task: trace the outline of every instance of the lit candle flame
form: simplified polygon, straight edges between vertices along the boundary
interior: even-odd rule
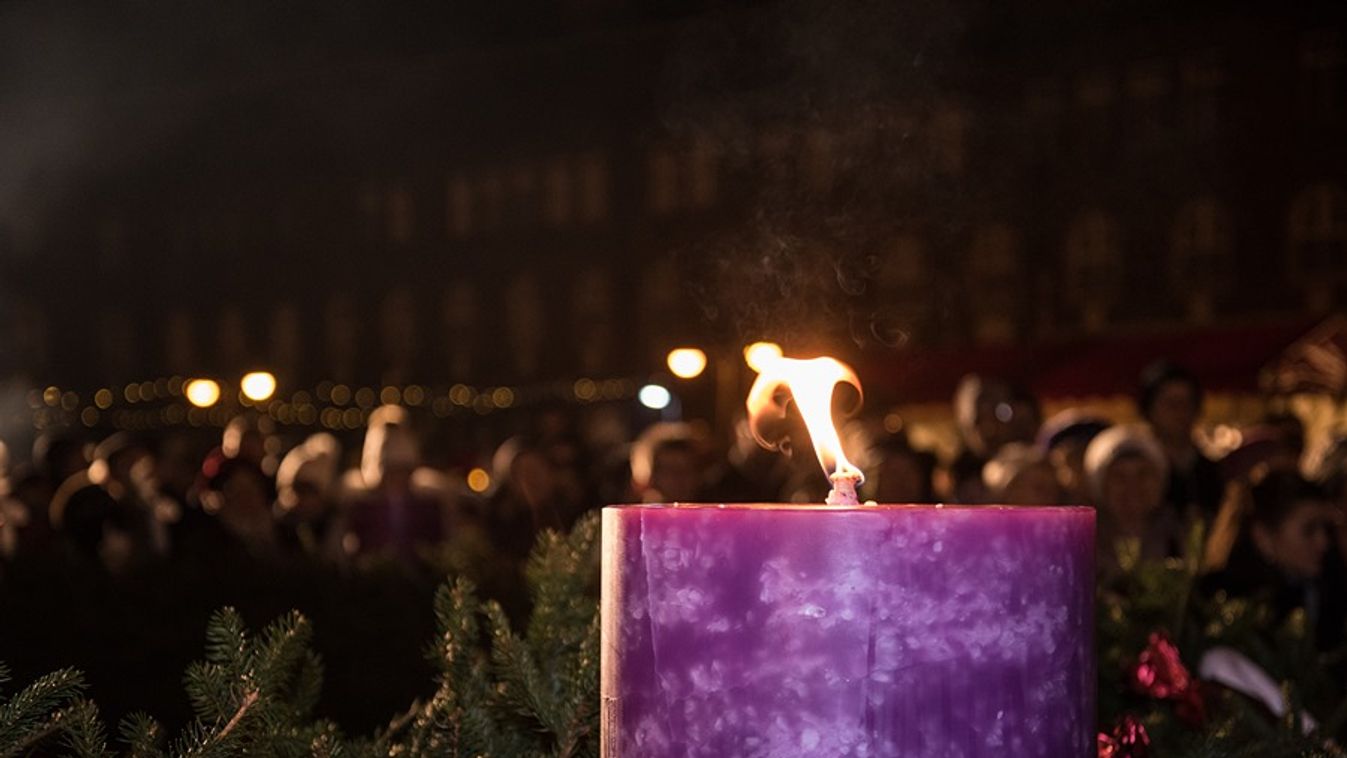
[[[850,384],[861,394],[861,383],[851,367],[829,356],[805,360],[776,357],[762,363],[761,370],[748,395],[747,404],[750,431],[759,443],[770,450],[782,449],[786,440],[767,431],[785,419],[789,401],[781,390],[787,390],[799,409],[822,467],[834,486],[827,502],[842,504],[856,504],[855,488],[865,480],[862,472],[846,458],[837,428],[832,417],[832,398],[835,387],[840,383]]]

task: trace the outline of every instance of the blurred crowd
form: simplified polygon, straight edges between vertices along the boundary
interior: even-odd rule
[[[62,432],[39,437],[27,461],[0,447],[0,587],[8,569],[34,556],[74,563],[116,578],[192,566],[222,575],[244,565],[283,566],[298,561],[346,570],[374,560],[432,573],[467,571],[518,615],[525,606],[520,569],[540,529],[566,529],[584,512],[606,503],[697,501],[821,501],[828,483],[809,455],[786,456],[759,447],[742,419],[720,439],[698,423],[659,422],[635,435],[586,433],[565,408],[541,411],[528,432],[502,442],[479,472],[422,454],[427,432],[401,406],[386,406],[372,412],[362,443],[347,450],[333,435],[317,433],[283,451],[264,417],[237,416],[203,459],[170,431],[153,438],[117,433],[97,441]],[[948,461],[876,420],[861,420],[849,434],[863,450],[856,458],[868,475],[862,497],[885,503],[1086,504],[1098,509],[1099,569],[1104,582],[1144,560],[1180,559],[1200,565],[1207,591],[1273,597],[1278,614],[1304,611],[1326,647],[1343,642],[1346,611],[1343,556],[1347,554],[1347,445],[1333,445],[1320,460],[1306,461],[1304,425],[1290,413],[1271,414],[1241,434],[1242,444],[1215,461],[1198,445],[1195,431],[1203,410],[1203,387],[1181,367],[1161,362],[1150,367],[1137,383],[1136,422],[1121,423],[1075,408],[1045,419],[1033,394],[997,377],[968,376],[952,397],[962,450]]]

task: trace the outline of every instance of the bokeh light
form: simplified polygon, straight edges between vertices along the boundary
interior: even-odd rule
[[[638,394],[638,398],[642,405],[653,410],[662,410],[668,407],[672,400],[672,395],[668,389],[658,384],[648,384],[641,388]]]
[[[678,348],[669,352],[667,359],[667,364],[671,372],[675,376],[682,379],[692,379],[702,375],[707,365],[707,357],[704,351],[696,348]]]
[[[219,400],[221,392],[219,384],[211,379],[193,379],[188,382],[185,388],[185,394],[190,403],[199,408],[207,408],[212,406]]]
[[[472,492],[480,493],[484,492],[490,487],[491,479],[488,473],[482,468],[478,467],[473,469],[467,474],[466,481],[467,485]]]
[[[240,387],[243,396],[252,402],[261,402],[267,400],[274,394],[277,384],[275,376],[269,372],[263,371],[257,371],[246,374],[241,380]]]
[[[782,348],[777,344],[772,342],[758,341],[745,347],[743,352],[746,364],[756,372],[761,373],[765,365],[772,360],[782,357],[783,353]]]

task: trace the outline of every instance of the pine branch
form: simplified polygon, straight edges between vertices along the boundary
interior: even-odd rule
[[[5,757],[21,755],[65,727],[64,722],[68,715],[64,710],[73,706],[81,696],[85,687],[82,675],[72,669],[63,669],[41,677],[0,706],[0,755]]]
[[[64,742],[77,758],[109,758],[112,754],[107,748],[106,734],[96,706],[90,701],[81,699],[72,705],[64,715]]]
[[[144,713],[134,713],[123,720],[119,727],[119,735],[121,740],[128,745],[127,758],[164,758],[164,753],[158,746],[161,736],[161,728],[157,722]]]

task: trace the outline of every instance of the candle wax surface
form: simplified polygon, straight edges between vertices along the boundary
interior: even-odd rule
[[[604,758],[784,758],[792,756],[942,758],[1082,758],[1093,754],[1095,709],[1093,632],[1094,510],[1081,507],[748,505],[612,506],[603,513],[602,741]]]

